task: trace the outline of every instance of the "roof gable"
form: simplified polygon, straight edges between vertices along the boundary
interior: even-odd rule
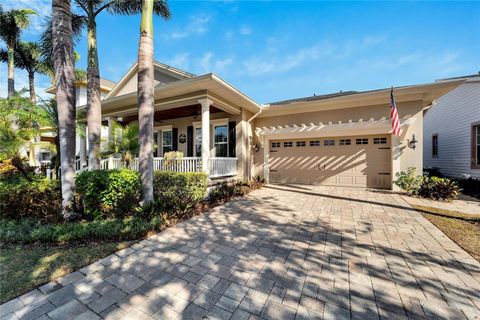
[[[167,65],[156,61],[154,61],[154,70],[155,86],[164,84],[193,77],[194,75],[190,73],[184,71]],[[138,63],[135,63],[109,93],[106,98],[106,99],[114,97],[133,92],[137,90],[137,67]]]

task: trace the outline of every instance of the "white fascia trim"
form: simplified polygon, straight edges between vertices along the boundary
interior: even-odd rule
[[[172,125],[165,125],[161,126],[156,126],[154,127],[154,131],[172,131]]]

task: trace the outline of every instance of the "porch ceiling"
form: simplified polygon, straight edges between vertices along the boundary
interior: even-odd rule
[[[155,111],[154,116],[154,121],[159,122],[172,119],[187,117],[192,117],[197,116],[199,120],[201,116],[201,105],[197,104],[197,105],[186,106],[172,109],[168,109]],[[138,121],[138,114],[134,114],[129,116],[123,117],[122,121],[118,121],[123,124],[127,124],[133,121]],[[211,113],[215,113],[222,112],[222,110],[212,106],[210,112]]]

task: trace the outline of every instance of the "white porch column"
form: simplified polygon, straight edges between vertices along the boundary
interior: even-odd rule
[[[209,177],[209,169],[210,147],[210,106],[212,105],[213,101],[207,98],[203,98],[198,100],[202,107],[202,114],[201,118],[202,132],[201,151],[202,165],[202,171],[206,173]]]
[[[269,144],[269,140],[267,136],[264,136],[263,146],[264,150],[264,173],[264,177],[268,183],[269,181],[269,173],[270,172],[269,167],[269,151],[270,147]]]
[[[81,132],[80,131],[79,138],[79,152],[80,164],[80,168],[82,168],[86,165],[87,161],[87,141],[86,136],[87,138],[86,129],[86,123],[85,126],[80,126],[79,128]]]
[[[391,147],[392,165],[391,170],[392,186],[392,190],[396,191],[400,191],[401,189],[392,182],[396,179],[396,173],[400,172],[401,170],[401,162],[400,164],[402,150],[401,141],[401,137],[392,134],[391,137]]]
[[[113,142],[114,140],[114,126],[113,121],[115,120],[111,117],[107,117],[108,127],[108,137],[107,139],[109,147]]]

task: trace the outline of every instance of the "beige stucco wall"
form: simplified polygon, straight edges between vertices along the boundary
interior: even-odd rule
[[[137,80],[137,76],[135,73],[124,85],[124,86],[114,95],[119,96],[133,92],[137,91],[138,82]],[[178,81],[178,79],[176,78],[156,70],[155,69],[154,76],[154,85],[163,84],[169,83],[174,81]]]
[[[372,118],[376,120],[390,118],[390,110],[388,104],[376,105],[322,111],[301,113],[278,116],[268,116],[268,110],[262,117],[256,118],[253,122],[253,131],[258,127],[305,125],[322,122],[326,124],[330,122],[335,123],[341,122],[346,124],[350,121],[357,122],[361,119],[367,121]],[[404,170],[409,167],[415,167],[420,174],[422,171],[422,134],[423,130],[422,101],[412,101],[408,102],[397,103],[400,118],[404,121],[410,119],[410,126],[404,126],[404,131],[400,139],[400,144],[397,149],[400,155],[397,166],[392,165],[392,177],[395,176],[396,171]],[[257,135],[253,133],[252,146],[257,144],[261,147],[256,153],[254,150],[252,158],[253,162],[252,175],[264,175],[264,146]],[[419,141],[415,150],[408,148],[408,142],[411,138],[414,133],[417,141]],[[363,133],[352,130],[350,136],[358,135]]]

